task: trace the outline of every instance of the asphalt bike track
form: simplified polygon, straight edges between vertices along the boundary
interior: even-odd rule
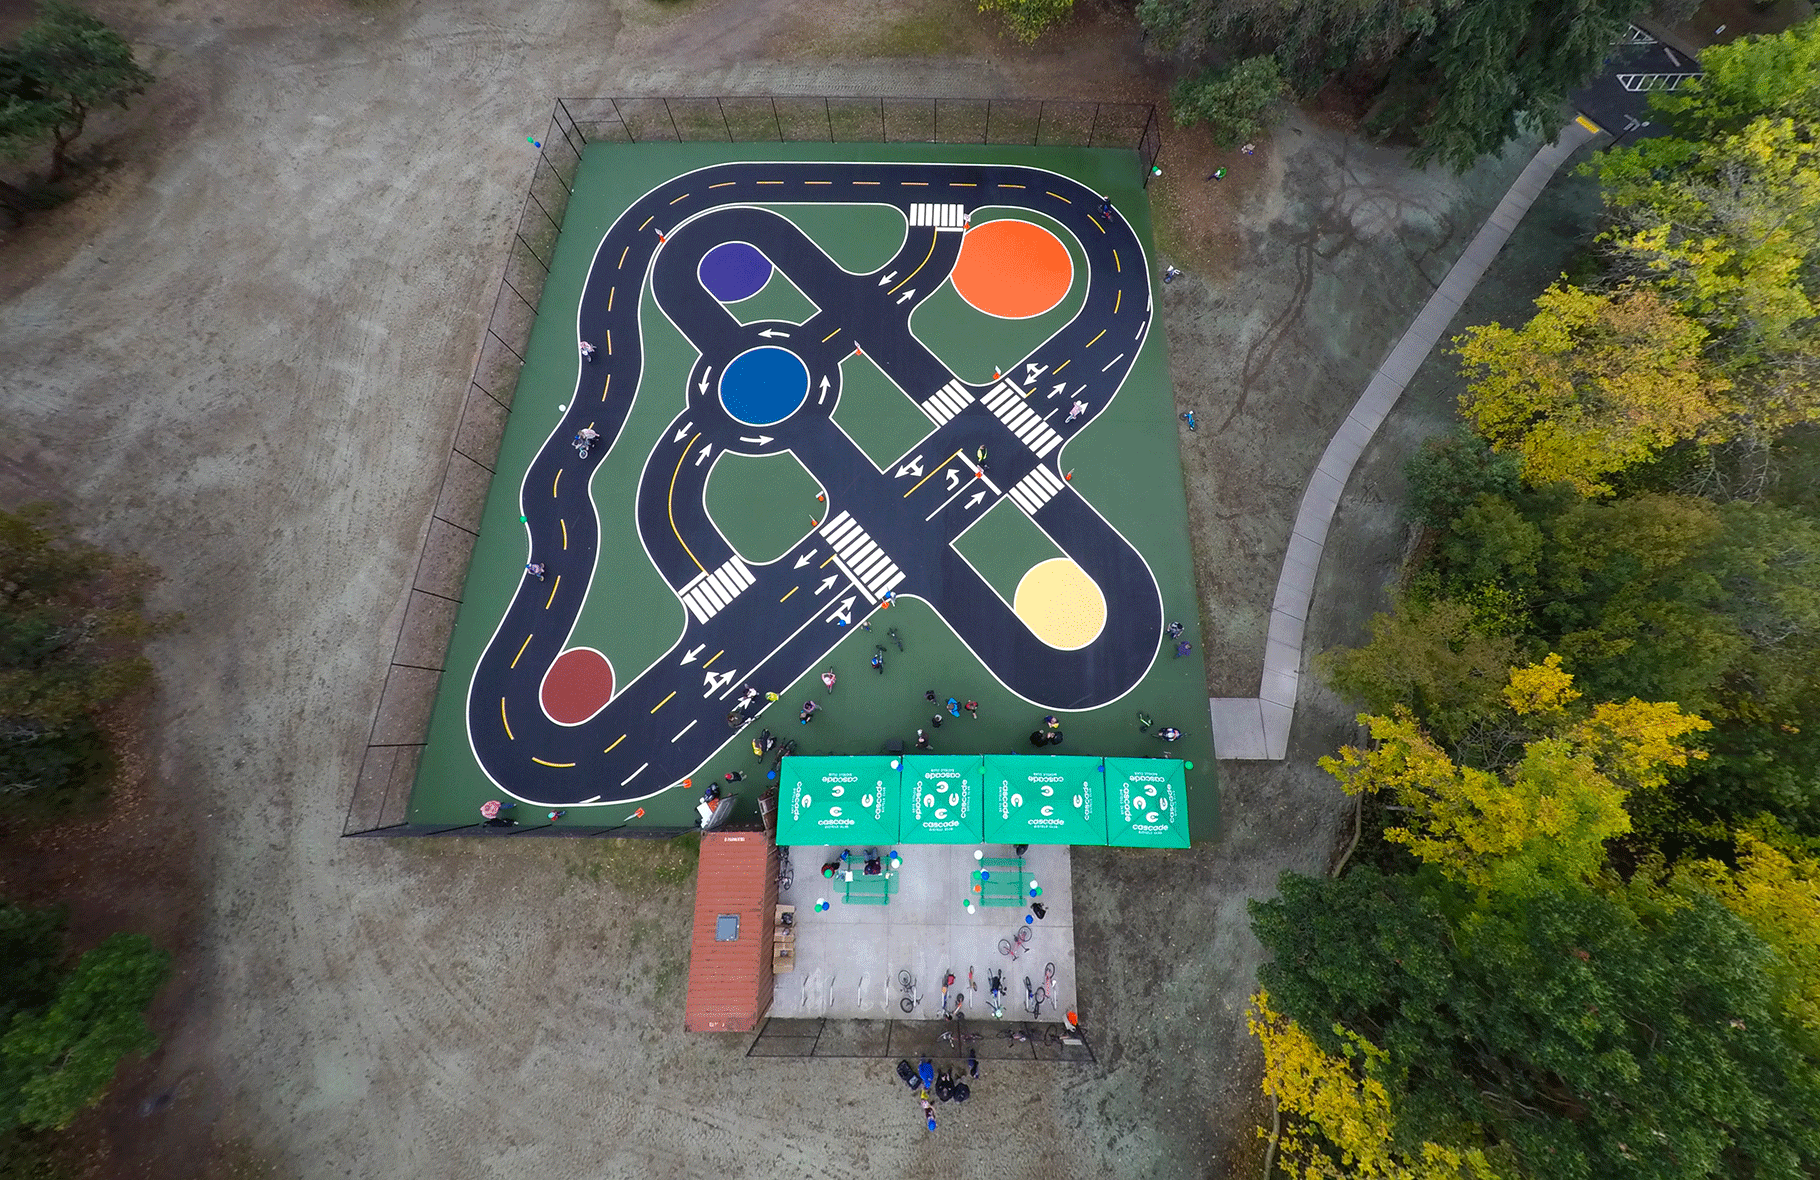
[[[1158,657],[1163,625],[1161,592],[1143,556],[1063,480],[1063,445],[1093,422],[1125,381],[1152,322],[1147,263],[1137,235],[1086,186],[1044,169],[1005,165],[736,163],[686,173],[648,192],[614,222],[595,254],[579,307],[577,338],[597,345],[567,412],[528,468],[519,496],[533,562],[544,566],[545,579],[525,578],[484,652],[469,686],[469,742],[482,768],[503,791],[537,805],[606,804],[646,798],[682,781],[729,738],[728,713],[749,688],[782,692],[892,596],[925,600],[1008,689],[1041,707],[1080,710],[1104,705],[1131,691]],[[568,642],[593,580],[612,578],[612,556],[602,563],[589,480],[622,432],[643,375],[639,311],[646,282],[663,312],[701,354],[688,376],[688,402],[646,457],[635,505],[644,550],[688,611],[682,638],[585,721],[560,725],[543,711],[542,681]],[[1034,209],[1067,227],[1086,254],[1087,292],[1077,315],[1028,356],[985,384],[961,382],[910,330],[910,314],[949,277],[974,208]],[[1097,637],[1067,651],[1042,642],[949,543],[1007,494],[1101,590],[1107,614]],[[704,489],[715,462],[728,455],[763,456],[791,452],[826,491],[825,514],[787,554],[763,565],[744,562],[708,516]],[[935,429],[881,470],[831,418],[840,395],[841,361],[861,351],[924,410]],[[869,275],[846,272],[792,222],[754,202],[892,204],[910,225],[896,257]],[[700,278],[703,257],[723,242],[749,243],[819,308],[805,323],[740,323]],[[781,419],[754,423],[735,418],[728,368],[757,364],[805,377],[800,404],[786,388]],[[583,460],[569,441],[585,426],[602,436]],[[765,716],[793,721],[796,701]],[[1089,408],[1067,422],[1074,401]]]

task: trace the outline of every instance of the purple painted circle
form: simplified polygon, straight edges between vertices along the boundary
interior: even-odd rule
[[[743,300],[757,293],[771,277],[772,263],[755,247],[745,242],[726,242],[714,247],[701,259],[698,274],[703,287],[718,300],[728,302]]]

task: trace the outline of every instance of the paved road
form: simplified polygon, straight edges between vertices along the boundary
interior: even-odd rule
[[[477,666],[467,701],[470,744],[489,777],[514,797],[546,805],[643,799],[690,775],[728,736],[728,711],[747,689],[780,690],[815,665],[889,594],[926,599],[993,675],[1040,707],[1082,710],[1116,700],[1139,682],[1158,654],[1163,625],[1161,593],[1143,556],[1061,478],[1062,445],[1096,418],[1121,386],[1152,323],[1148,270],[1139,240],[1119,215],[1102,216],[1098,195],[1059,174],[1014,165],[726,164],[683,175],[650,191],[613,224],[596,254],[581,302],[577,331],[600,349],[565,417],[530,466],[520,492],[533,561],[546,566],[546,582],[526,579]],[[647,280],[659,306],[701,354],[688,378],[689,404],[652,446],[641,475],[635,512],[643,548],[689,612],[678,643],[585,723],[561,726],[544,714],[539,695],[545,672],[565,649],[593,578],[611,576],[611,561],[602,563],[588,478],[611,447],[649,443],[620,437],[642,372],[637,316]],[[1082,244],[1088,264],[1086,301],[1072,320],[1001,379],[980,385],[962,382],[909,331],[910,313],[945,281],[960,251],[967,210],[983,205],[1031,207],[1063,223]],[[1109,608],[1104,629],[1087,647],[1065,652],[1042,643],[948,543],[1007,494],[1099,585]],[[707,515],[704,490],[715,460],[727,454],[765,455],[790,450],[828,492],[827,517],[786,555],[759,566],[741,560]],[[860,349],[923,407],[934,429],[880,470],[830,418],[840,396],[841,361]],[[749,204],[756,201],[892,203],[911,225],[899,254],[872,274],[847,273],[784,217]],[[805,323],[740,323],[698,278],[702,257],[729,240],[753,244],[821,309]],[[807,398],[783,420],[755,425],[730,413],[722,379],[738,358],[769,347],[797,358],[807,375]],[[603,436],[585,461],[568,442],[585,425]],[[1075,399],[1090,407],[1071,423],[1064,419]]]

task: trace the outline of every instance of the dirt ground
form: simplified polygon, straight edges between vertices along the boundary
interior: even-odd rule
[[[162,80],[134,112],[97,126],[100,183],[0,245],[0,502],[57,498],[99,543],[141,551],[168,575],[154,605],[189,620],[154,649],[162,685],[133,750],[134,781],[107,819],[0,839],[8,893],[71,899],[78,938],[147,929],[176,951],[176,974],[152,1013],[165,1044],[77,1126],[98,1176],[822,1176],[834,1171],[1116,1177],[1254,1175],[1257,1064],[1241,1018],[1258,957],[1243,903],[1270,892],[1281,870],[1322,871],[1337,843],[1346,807],[1312,761],[1354,732],[1342,703],[1308,686],[1287,764],[1223,764],[1223,836],[1186,854],[1082,850],[1075,879],[1082,1012],[1102,1062],[1096,1070],[997,1069],[929,1136],[885,1062],[749,1062],[743,1040],[680,1032],[692,876],[686,847],[632,842],[398,842],[337,839],[390,643],[530,163],[525,145],[558,94],[746,92],[1158,97],[1172,73],[1125,17],[1094,12],[1038,50],[1015,49],[966,4],[764,0],[299,3],[112,2],[97,7],[132,36]],[[1462,180],[1405,169],[1400,155],[1291,114],[1253,157],[1214,152],[1199,135],[1169,132],[1154,195],[1164,255],[1188,272],[1162,298],[1179,400],[1202,424],[1183,438],[1213,694],[1255,693],[1269,602],[1297,497],[1327,436],[1525,155],[1515,151]],[[1445,365],[1431,364],[1347,489],[1311,622],[1311,648],[1356,639],[1404,544],[1396,514],[1402,457],[1448,413]],[[1546,196],[1469,315],[1512,314],[1556,268],[1584,216],[1585,190]]]

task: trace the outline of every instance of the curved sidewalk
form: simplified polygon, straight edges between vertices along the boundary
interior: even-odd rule
[[[1353,469],[1392,408],[1523,217],[1563,163],[1601,130],[1585,118],[1577,118],[1560,132],[1557,141],[1538,150],[1371,379],[1367,387],[1329,443],[1306,488],[1294,523],[1272,607],[1262,677],[1257,698],[1210,698],[1210,714],[1216,758],[1239,760],[1282,760],[1286,755],[1302,671],[1304,634],[1322,556],[1333,517]]]

